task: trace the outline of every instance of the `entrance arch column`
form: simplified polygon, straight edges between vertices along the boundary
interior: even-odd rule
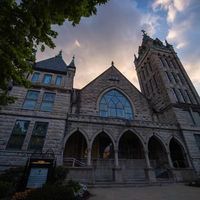
[[[148,156],[149,153],[147,149],[145,152],[145,156],[146,164],[148,169],[152,168],[150,163],[149,154]]]
[[[149,151],[147,150],[145,150],[144,154],[146,162],[147,168],[145,170],[145,174],[147,179],[151,182],[156,182],[156,179],[154,170],[151,165],[149,157]]]
[[[115,149],[114,152],[115,163],[115,167],[119,167],[119,163],[118,154],[118,149]]]
[[[169,150],[167,153],[167,155],[170,168],[174,169],[172,168],[174,168],[172,160],[170,154]]]
[[[90,146],[87,150],[87,166],[91,166],[91,148]]]
[[[185,153],[185,156],[187,160],[188,164],[190,168],[193,168],[192,164],[189,157],[188,153]]]

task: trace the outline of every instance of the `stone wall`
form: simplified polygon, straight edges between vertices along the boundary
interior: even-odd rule
[[[28,146],[30,141],[34,125],[36,121],[39,122],[48,122],[48,128],[44,144],[42,151],[45,153],[49,150],[53,151],[57,159],[58,164],[62,164],[62,163],[63,141],[65,128],[65,122],[67,122],[63,119],[43,119],[35,117],[36,118],[18,116],[2,115],[0,115],[0,119],[1,123],[0,130],[1,135],[0,140],[0,157],[1,165],[3,168],[7,166],[12,167],[12,166],[25,165],[26,162],[28,157],[33,153],[34,153],[34,150],[28,150]],[[16,120],[26,120],[30,121],[30,122],[27,133],[24,140],[21,150],[7,149],[6,150],[6,146],[11,135]]]
[[[92,115],[97,116],[99,115],[98,110],[98,104],[103,93],[111,89],[117,89],[123,93],[130,101],[132,104],[134,115],[134,119],[137,120],[151,121],[152,119],[151,110],[147,101],[141,93],[114,67],[111,67],[101,75],[81,90],[80,95],[80,114],[83,115]]]
[[[25,100],[27,93],[28,90],[22,87],[15,86],[12,90],[11,89],[10,95],[15,97],[17,98],[14,104],[11,104],[2,108],[0,112],[0,114],[26,116],[30,116],[48,118],[48,117],[57,118],[66,118],[67,113],[69,112],[70,108],[71,91],[69,90],[61,90],[57,88],[53,87],[33,87],[29,90],[40,91],[39,96],[34,110],[31,110],[23,109],[23,104]],[[41,105],[44,92],[49,92],[54,93],[56,94],[52,112],[45,112],[40,110]]]
[[[68,131],[66,133],[64,142],[66,142],[69,137],[78,130],[83,134],[88,142],[91,146],[95,138],[99,133],[103,132],[107,133],[113,142],[116,148],[118,147],[118,143],[121,137],[125,132],[129,131],[139,137],[144,146],[144,150],[148,150],[148,141],[153,135],[157,137],[165,147],[168,152],[169,150],[169,143],[171,138],[174,137],[181,141],[184,143],[180,133],[179,128],[174,125],[165,124],[148,121],[132,121],[127,124],[125,120],[119,119],[106,119],[99,117],[82,116],[74,115],[70,115],[68,119],[67,128]]]
[[[0,112],[0,161],[2,169],[14,166],[25,165],[27,160],[34,151],[27,150],[31,137],[35,122],[48,122],[48,127],[43,148],[42,150],[44,154],[48,149],[53,151],[55,155],[57,160],[57,164],[62,164],[63,140],[66,127],[67,114],[70,112],[71,107],[71,90],[64,89],[64,84],[60,87],[56,87],[52,85],[47,86],[44,85],[34,84],[31,90],[40,91],[39,96],[37,100],[36,106],[34,110],[23,109],[23,104],[25,100],[28,90],[22,87],[16,86],[10,91],[10,95],[17,97],[17,99],[14,104],[11,104],[2,108]],[[6,149],[7,144],[12,133],[16,120],[26,120],[30,122],[21,150],[16,150]],[[56,94],[54,103],[53,108],[51,112],[45,112],[40,110],[41,105],[44,92],[51,92]]]
[[[184,130],[182,132],[184,136],[185,141],[187,145],[187,150],[188,148],[190,158],[192,162],[193,166],[198,174],[200,175],[200,150],[195,139],[194,134],[196,134],[200,135],[200,130],[199,130],[196,128],[190,129],[192,128],[188,129],[184,128]]]

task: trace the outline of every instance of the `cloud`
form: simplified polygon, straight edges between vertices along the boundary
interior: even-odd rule
[[[98,7],[96,16],[82,19],[80,24],[74,27],[69,22],[65,22],[64,26],[52,26],[59,34],[55,40],[56,46],[55,50],[48,49],[43,53],[37,52],[37,60],[45,59],[56,55],[62,48],[64,60],[69,64],[74,54],[76,58],[75,61],[77,69],[75,79],[75,88],[81,88],[98,76],[111,65],[112,59],[116,66],[135,86],[139,88],[137,77],[134,67],[133,61],[134,53],[137,54],[139,45],[141,44],[142,38],[141,28],[146,30],[149,35],[153,37],[157,37],[163,40],[167,38],[169,42],[173,44],[182,62],[195,84],[199,81],[195,74],[199,72],[200,64],[200,42],[199,38],[200,28],[199,24],[200,14],[199,9],[200,7],[199,0],[147,0],[151,6],[147,7],[146,0],[111,0],[106,4]],[[140,2],[143,2],[142,7]]]
[[[175,0],[173,1],[174,5],[174,7],[178,10],[176,11],[180,11],[178,12],[182,11],[188,7],[191,2],[191,0]]]
[[[116,66],[133,84],[139,88],[139,86],[133,62],[134,53],[137,53],[138,47],[141,43],[142,37],[141,29],[144,27],[151,35],[155,33],[158,18],[148,13],[142,13],[137,7],[137,2],[130,0],[126,0],[122,2],[118,0],[111,0],[105,5],[98,7],[97,15],[89,18],[83,18],[80,24],[75,27],[71,26],[67,21],[62,27],[55,26],[54,28],[59,34],[58,38],[55,40],[56,46],[55,50],[50,52],[49,50],[46,52],[48,56],[50,55],[54,56],[61,48],[63,51],[63,55],[66,62],[69,63],[73,54],[76,58],[75,61],[77,68],[75,79],[75,87],[81,88],[99,75],[111,65],[111,61],[113,60]],[[42,55],[38,52],[38,60],[45,57]]]
[[[180,43],[175,47],[178,49],[184,48],[187,44],[188,43],[183,42],[181,43]]]
[[[75,40],[74,44],[76,45],[74,46],[80,47],[81,46],[78,40]]]
[[[186,34],[188,30],[192,28],[192,21],[189,16],[189,18],[188,19],[179,21],[179,23],[175,23],[171,25],[168,31],[167,37],[167,41],[168,40],[174,44],[177,49],[184,48],[188,45],[189,45],[187,38],[187,34]]]
[[[152,3],[152,8],[155,10],[163,9],[167,11],[167,21],[170,23],[174,22],[175,19],[178,12],[181,12],[186,9],[188,5],[189,5],[191,0],[155,0],[153,4]]]
[[[168,12],[167,21],[169,22],[173,22],[176,16],[176,14],[177,10],[175,8],[173,4],[170,4],[168,8]]]
[[[200,4],[199,0],[155,0],[152,5],[153,11],[159,15],[158,11],[164,11],[168,14],[166,18],[168,28],[167,35],[167,40],[174,45],[179,57],[183,64],[190,77],[194,83],[199,93],[200,91],[200,82],[198,74],[200,74],[200,39],[199,41],[200,33],[200,28],[199,24],[200,14],[199,10],[200,8]]]
[[[144,15],[143,14],[141,21],[141,28],[145,30],[148,34],[148,35],[153,36],[156,32],[157,28],[159,25],[159,23],[160,17],[156,15],[153,15],[152,13],[148,13]]]

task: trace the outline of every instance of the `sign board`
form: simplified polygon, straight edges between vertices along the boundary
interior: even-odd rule
[[[48,168],[44,168],[34,167],[35,168],[31,168],[30,173],[28,178],[27,187],[28,188],[39,188],[43,186],[43,184],[45,184],[47,180],[48,170]]]

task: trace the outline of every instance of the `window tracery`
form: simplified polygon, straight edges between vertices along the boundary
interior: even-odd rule
[[[99,110],[100,116],[105,117],[113,117],[129,119],[133,119],[133,110],[129,101],[123,94],[115,89],[112,89],[104,94],[101,99],[99,105]]]

